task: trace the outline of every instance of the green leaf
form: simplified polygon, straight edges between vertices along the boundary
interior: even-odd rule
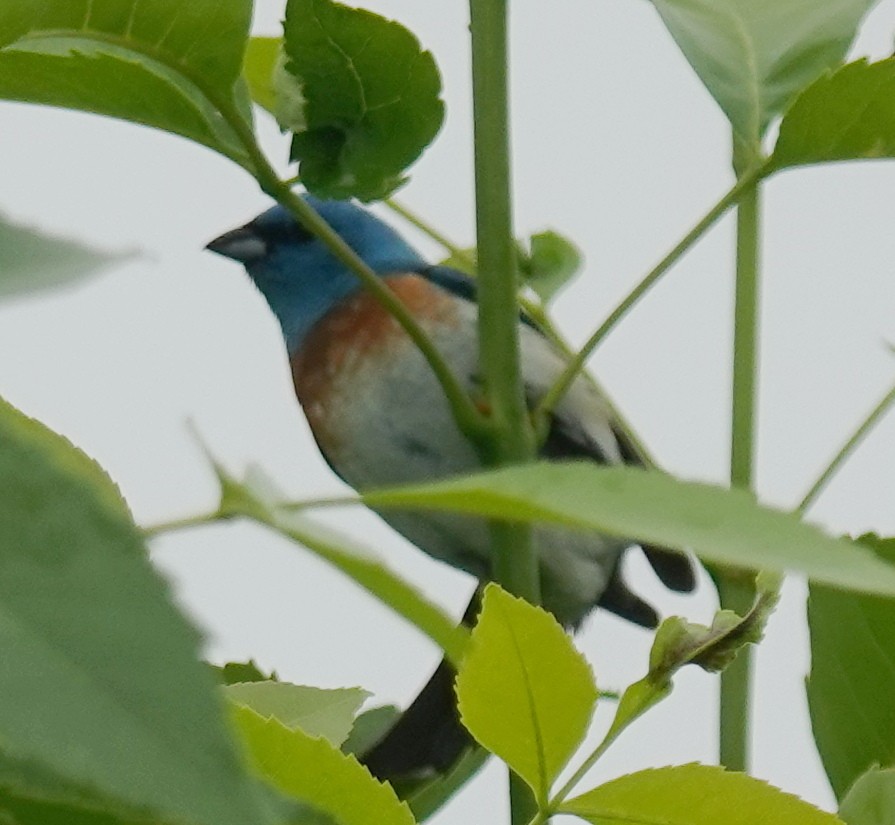
[[[689,664],[697,665],[710,672],[719,672],[730,664],[744,645],[757,643],[761,640],[765,626],[779,599],[780,578],[764,572],[757,577],[757,596],[753,606],[742,618],[727,609],[717,612],[710,627],[689,622],[680,617],[670,617],[664,620],[657,631],[650,652],[648,673],[643,678],[628,686],[622,695],[612,722],[604,740],[607,744],[617,738],[625,728],[670,694],[673,687],[673,677],[679,669]]]
[[[243,663],[229,662],[221,666],[209,665],[223,685],[232,685],[247,682],[279,681],[275,670],[268,675],[261,671],[253,660]]]
[[[373,508],[418,508],[463,512],[492,518],[551,523],[683,550],[690,549],[705,560],[719,564],[777,571],[799,571],[814,579],[840,588],[895,595],[895,568],[881,561],[858,543],[830,537],[795,516],[758,505],[749,493],[678,480],[659,472],[629,467],[601,467],[588,462],[538,462],[424,485],[365,493],[363,500]]]
[[[482,612],[473,632],[469,650],[457,678],[457,691],[462,721],[480,744],[500,757],[531,787],[539,800],[546,800],[551,785],[586,735],[597,699],[597,692],[590,666],[573,645],[569,636],[549,613],[509,594],[494,584],[488,584],[484,592]]]
[[[895,770],[874,768],[859,777],[843,799],[839,812],[840,819],[848,825],[889,825],[895,821]]]
[[[824,162],[895,157],[895,58],[874,63],[861,60],[847,65],[833,73],[824,75],[802,92],[784,116],[772,160],[775,168],[783,168]]]
[[[453,253],[438,263],[439,265],[449,267],[457,270],[473,278],[477,277],[477,247],[469,247],[457,250],[459,254]]]
[[[160,128],[195,140],[249,167],[249,162],[236,135],[220,113],[220,106],[236,107],[234,89],[240,71],[251,12],[250,0],[199,0],[185,4],[177,0],[155,0],[151,4],[134,0],[47,0],[39,4],[29,0],[5,0],[0,11],[0,98],[85,110]]]
[[[772,119],[784,111],[794,96],[822,73],[842,61],[863,17],[877,0],[701,0],[653,0],[654,5],[683,53],[731,123],[736,136],[749,147],[756,147]]]
[[[282,682],[264,681],[230,685],[224,688],[225,694],[232,702],[250,708],[264,718],[274,718],[289,729],[300,729],[310,736],[323,737],[336,746],[340,746],[347,738],[353,726],[356,713],[370,693],[358,688],[324,689],[303,686]]]
[[[357,197],[365,201],[384,198],[402,183],[404,170],[415,161],[439,131],[443,118],[440,77],[432,54],[422,50],[416,38],[401,25],[364,10],[350,8],[327,0],[288,0],[285,24],[286,69],[300,82],[305,103],[296,122],[285,124],[295,132],[291,157],[300,162],[301,181],[313,194],[329,198]]]
[[[314,807],[342,825],[413,825],[414,820],[407,805],[399,801],[390,785],[379,782],[352,756],[344,754],[323,738],[314,738],[299,730],[290,730],[275,719],[264,719],[248,707],[233,707],[233,716],[256,769],[279,790]]]
[[[288,536],[342,571],[362,587],[409,621],[438,645],[453,662],[460,662],[468,639],[468,631],[459,625],[439,607],[424,597],[420,591],[393,572],[371,551],[344,535],[298,514],[278,512],[269,524],[283,534]]]
[[[65,781],[36,763],[15,760],[0,751],[0,822],[4,822],[2,812],[16,815],[15,822],[24,825],[51,823],[80,823],[82,816],[85,822],[128,822],[135,817],[133,811],[125,812],[122,806],[103,798],[90,790]],[[95,821],[91,816],[101,817]]]
[[[752,608],[742,617],[729,610],[718,610],[710,627],[686,621],[680,617],[671,617],[663,622],[656,634],[650,654],[650,674],[664,673],[670,675],[685,664],[694,664],[709,672],[720,672],[730,664],[742,648],[748,644],[758,644],[763,637],[765,627],[779,600],[780,578],[763,573],[758,578],[758,595]]]
[[[401,711],[396,705],[386,705],[373,708],[358,715],[348,737],[341,745],[342,752],[361,756],[379,741],[401,716]]]
[[[346,574],[362,587],[409,621],[438,645],[453,663],[460,664],[469,635],[465,627],[459,626],[440,608],[428,600],[415,588],[389,569],[373,552],[339,532],[306,517],[301,513],[282,505],[283,497],[269,478],[257,468],[251,468],[244,483],[232,478],[203,446],[221,485],[221,512],[253,519],[292,539]]]
[[[527,259],[523,261],[522,272],[524,283],[536,293],[544,305],[549,304],[553,299],[580,271],[582,264],[581,252],[570,240],[552,230],[531,235],[530,244],[530,253]]]
[[[892,689],[895,670],[895,600],[839,591],[829,587],[812,584],[809,592],[808,615],[811,639],[812,665],[807,684],[809,706],[816,743],[834,792],[840,799],[858,777],[874,764],[891,765],[895,760],[895,703],[881,700]],[[883,539],[873,536],[863,536],[858,540],[889,561],[895,560],[895,539]]]
[[[301,82],[286,70],[286,59],[283,49],[283,39],[278,37],[252,37],[249,42],[244,69],[244,74],[252,99],[259,105],[275,116],[279,125],[285,130],[301,131],[306,128],[305,113],[305,100]]]
[[[251,97],[259,105],[272,114],[276,112],[277,100],[274,77],[274,73],[282,55],[282,38],[254,36],[249,39],[244,57],[243,74],[248,86]]]
[[[63,780],[132,807],[148,809],[159,817],[206,825],[243,825],[272,822],[254,781],[244,774],[225,726],[211,674],[196,660],[200,639],[172,606],[167,586],[149,565],[141,538],[115,488],[97,466],[60,437],[0,401],[0,589],[0,644],[4,661],[0,673],[0,742],[11,759],[34,763]]]
[[[144,818],[122,814],[97,808],[78,808],[66,804],[32,799],[24,799],[11,794],[0,794],[0,823],[12,825],[158,825]]]
[[[740,773],[729,772],[722,768],[696,764],[645,770],[618,778],[564,803],[559,812],[575,814],[595,825],[620,825],[626,823],[665,825],[810,825],[842,825],[838,818],[815,807],[762,781]]]
[[[125,260],[132,256],[125,254],[105,253],[76,242],[45,235],[32,229],[18,226],[0,218],[0,298],[13,297],[58,288],[79,282],[115,263]]]

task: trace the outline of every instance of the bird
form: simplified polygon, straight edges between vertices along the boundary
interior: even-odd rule
[[[242,264],[280,324],[296,395],[321,454],[335,474],[355,490],[431,481],[481,470],[481,455],[461,432],[432,368],[406,332],[357,276],[279,203],[248,222],[208,242],[207,249]],[[390,225],[353,200],[324,200],[305,193],[302,197],[404,304],[473,397],[480,392],[475,279],[449,267],[431,264]],[[621,559],[634,541],[537,525],[532,531],[539,558],[542,606],[572,631],[598,606],[648,629],[658,624],[657,612],[630,590],[622,576]],[[472,742],[460,722],[453,690],[455,671],[445,659],[404,714],[361,759],[375,777],[392,780],[446,771]],[[550,461],[583,460],[605,465],[642,463],[639,453],[615,421],[609,405],[591,381],[579,376],[550,413],[538,458]],[[456,514],[383,510],[380,517],[419,549],[486,582],[491,574],[490,534],[485,520]],[[526,402],[533,408],[564,369],[567,360],[531,320],[519,314],[518,339]],[[673,591],[688,592],[695,588],[695,570],[686,554],[654,546],[641,547],[660,580]],[[479,588],[462,620],[471,626],[477,613]]]

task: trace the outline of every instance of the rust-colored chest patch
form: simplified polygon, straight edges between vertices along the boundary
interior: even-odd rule
[[[398,357],[408,339],[405,331],[368,291],[360,290],[338,304],[316,323],[298,351],[290,358],[295,391],[318,443],[328,452],[337,448],[338,436],[331,425],[339,414],[339,404],[354,401],[362,404],[364,388],[356,383],[360,368],[373,365],[378,358]],[[384,278],[385,283],[420,322],[427,326],[440,324],[453,325],[456,321],[455,298],[416,274],[403,274]],[[365,370],[365,380],[369,380],[369,370]]]

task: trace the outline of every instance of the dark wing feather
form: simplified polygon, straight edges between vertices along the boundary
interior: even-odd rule
[[[686,593],[694,590],[696,586],[695,568],[687,556],[681,552],[657,545],[641,544],[645,556],[656,574],[665,586],[676,592]],[[620,427],[612,427],[624,463],[634,466],[644,466],[646,462],[640,449]]]
[[[553,460],[589,459],[601,464],[609,463],[603,450],[578,422],[563,418],[553,414],[551,418],[547,436],[541,448],[541,457]],[[658,616],[654,609],[630,590],[622,577],[620,564],[616,564],[606,588],[598,601],[600,607],[624,619],[648,628],[658,626]],[[660,573],[653,559],[658,559],[661,565],[671,566],[676,574],[680,575],[679,567],[684,568],[693,580],[692,568],[686,556],[677,552],[650,548],[649,552],[644,548],[647,557],[662,581],[667,584],[665,576]]]
[[[601,448],[577,422],[562,419],[554,415],[551,419],[548,434],[541,451],[541,456],[550,460],[578,459],[587,458],[601,464],[608,462]],[[658,577],[666,587],[677,592],[691,592],[696,586],[695,570],[690,560],[684,553],[656,545],[641,545],[645,556]],[[623,583],[618,583],[613,579],[600,605],[622,617],[652,627],[656,622],[646,620],[649,615],[655,616],[655,612],[629,592]],[[443,266],[430,266],[420,270],[420,274],[453,294],[470,301],[476,301],[476,281],[458,270]],[[635,466],[644,466],[646,461],[640,449],[620,427],[612,426],[623,462]],[[537,325],[523,313],[519,313],[521,320],[537,331]]]

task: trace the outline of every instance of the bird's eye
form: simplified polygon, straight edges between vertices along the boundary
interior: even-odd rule
[[[316,237],[299,223],[295,222],[290,225],[287,239],[293,242],[303,244],[311,241]]]

